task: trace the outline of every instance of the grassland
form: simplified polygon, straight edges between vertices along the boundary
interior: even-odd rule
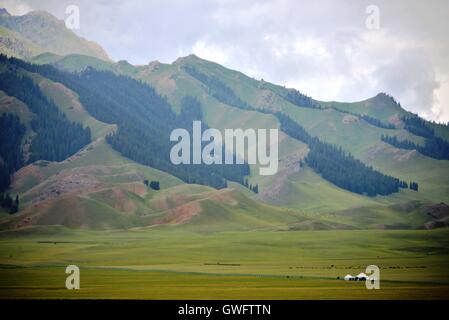
[[[449,295],[449,278],[447,271],[449,264],[449,230],[416,231],[265,231],[202,233],[186,231],[178,227],[151,228],[127,231],[79,231],[50,227],[0,233],[0,298],[108,298],[163,299],[447,299]],[[362,282],[349,282],[338,279],[349,273],[353,275],[363,271],[370,263],[381,267],[381,290],[367,290]],[[70,291],[65,289],[65,267],[70,264],[79,265],[81,272],[81,291]]]

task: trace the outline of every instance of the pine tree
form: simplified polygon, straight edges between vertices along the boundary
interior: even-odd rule
[[[257,194],[259,191],[258,184],[256,184],[253,188],[253,192]]]
[[[158,181],[151,181],[150,184],[150,188],[154,190],[160,190],[160,182]]]
[[[410,189],[418,192],[418,183],[414,182],[410,182]]]

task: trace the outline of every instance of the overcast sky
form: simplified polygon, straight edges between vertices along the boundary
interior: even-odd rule
[[[295,88],[317,99],[324,100],[356,101],[366,99],[382,91],[391,94],[407,109],[432,120],[449,122],[449,18],[449,1],[391,1],[351,1],[321,0],[317,1],[279,0],[252,1],[238,0],[194,0],[148,1],[130,0],[126,1],[108,0],[0,0],[0,6],[5,6],[12,14],[23,14],[31,10],[46,10],[61,19],[66,17],[65,10],[68,5],[78,5],[80,9],[80,29],[76,31],[79,35],[99,43],[115,61],[124,59],[134,64],[146,64],[153,60],[171,63],[177,58],[191,53],[241,71],[251,76]],[[365,21],[373,17],[365,11],[370,4],[379,7],[379,28],[368,28]]]

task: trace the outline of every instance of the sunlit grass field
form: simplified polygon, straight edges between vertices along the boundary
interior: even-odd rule
[[[0,298],[90,298],[153,299],[449,299],[449,230],[389,231],[377,230],[355,231],[270,231],[198,233],[184,231],[178,228],[154,228],[129,231],[78,231],[56,228],[39,228],[0,234]],[[380,290],[367,290],[364,282],[351,282],[340,280],[347,274],[358,275],[371,263],[380,267],[381,286]],[[67,290],[65,286],[65,267],[71,263],[79,266],[81,274],[81,290]]]

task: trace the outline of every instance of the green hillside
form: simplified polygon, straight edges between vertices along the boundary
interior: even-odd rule
[[[26,57],[33,56],[39,53],[45,51],[40,46],[27,39],[18,33],[3,26],[0,26],[0,52],[5,54],[9,56]]]
[[[250,78],[239,72],[233,71],[191,55],[180,59],[170,65],[159,65],[150,73],[138,73],[136,77],[143,79],[153,85],[162,93],[166,95],[175,107],[183,95],[187,93],[195,95],[203,101],[207,123],[218,128],[234,127],[256,127],[274,128],[280,126],[275,118],[266,114],[238,109],[222,103],[211,97],[199,82],[183,71],[182,65],[192,65],[206,74],[218,77],[236,92],[240,98],[255,108],[267,108],[275,111],[281,110],[298,122],[312,134],[327,142],[340,146],[369,165],[386,173],[408,181],[420,181],[423,187],[420,192],[402,191],[389,197],[374,198],[360,197],[354,195],[342,196],[345,192],[334,186],[329,187],[334,190],[321,197],[312,195],[321,193],[323,189],[317,188],[327,183],[318,183],[320,177],[313,173],[305,174],[289,174],[289,184],[283,183],[278,193],[273,197],[276,203],[302,209],[308,208],[313,198],[320,199],[320,206],[324,211],[364,204],[377,203],[381,204],[418,199],[433,201],[448,201],[449,161],[438,161],[416,153],[391,147],[380,140],[382,134],[393,135],[419,143],[421,138],[399,128],[394,130],[379,128],[350,113],[367,114],[380,120],[385,121],[395,115],[409,114],[402,109],[390,98],[384,95],[379,95],[364,102],[351,104],[337,104],[340,111],[328,108],[327,103],[322,103],[324,110],[306,108],[295,106],[281,97],[284,88]],[[280,156],[281,161],[293,153],[301,154],[294,160],[299,161],[307,154],[301,150],[301,143],[288,137],[280,143]],[[277,189],[275,185],[278,179],[270,177],[257,177],[256,170],[252,170],[253,179],[261,184],[262,190]],[[449,132],[448,127],[442,127],[440,131]],[[282,144],[290,146],[285,149]],[[315,209],[320,210],[316,204]]]
[[[83,70],[88,66],[92,67],[98,70],[103,70],[126,75],[131,76],[137,73],[142,67],[134,66],[123,60],[115,63],[91,56],[80,54],[71,54],[62,56],[47,52],[33,56],[26,60],[35,64],[50,64],[67,71],[72,72],[79,72]]]
[[[49,63],[58,68],[70,72],[78,72],[91,67],[144,81],[155,88],[157,92],[166,97],[175,112],[179,114],[182,100],[186,95],[195,96],[200,102],[205,121],[209,127],[217,128],[222,131],[226,128],[279,128],[280,124],[274,113],[281,112],[300,124],[310,135],[337,146],[379,171],[406,181],[418,181],[420,188],[419,193],[406,188],[387,196],[370,197],[353,193],[338,187],[307,166],[300,166],[299,162],[304,160],[310,150],[308,145],[281,132],[279,144],[279,172],[273,176],[259,176],[258,165],[252,165],[248,179],[249,183],[259,185],[259,194],[247,193],[243,186],[233,185],[236,191],[235,197],[242,195],[253,201],[253,212],[262,210],[255,207],[259,202],[315,214],[315,218],[323,220],[327,227],[338,224],[360,228],[402,224],[409,228],[423,227],[430,219],[406,220],[400,218],[401,211],[394,209],[394,205],[419,201],[421,207],[449,201],[449,162],[445,160],[436,160],[413,150],[399,149],[383,142],[380,137],[386,135],[408,140],[422,146],[425,139],[405,130],[400,116],[410,115],[392,98],[383,93],[364,101],[352,103],[325,102],[315,101],[316,107],[296,105],[287,99],[289,89],[248,77],[241,73],[191,55],[177,60],[173,64],[151,63],[146,66],[133,66],[123,61],[116,63],[106,62],[93,57],[74,54],[66,56],[43,54],[29,60],[39,64]],[[68,118],[90,128],[95,142],[94,152],[85,152],[87,160],[79,159],[79,167],[115,162],[112,148],[102,140],[107,134],[116,131],[116,125],[103,123],[90,115],[80,103],[78,94],[60,83],[50,80],[39,74],[22,70],[23,74],[32,78],[46,96],[57,104]],[[229,87],[242,102],[248,105],[253,109],[237,107],[217,99],[203,83],[186,71],[189,66],[208,76],[216,78]],[[222,208],[220,203],[201,200],[201,207],[206,207],[200,218],[192,218],[196,225],[201,225],[209,212],[222,212],[229,223],[234,220],[239,221],[235,213],[228,215],[229,208]],[[364,223],[362,218],[353,223],[332,214],[354,209],[363,217],[385,210],[389,214],[378,216],[380,223]],[[125,196],[131,198],[135,212],[142,212],[148,209],[155,214],[154,218],[170,214],[153,208],[154,200],[134,198],[125,192]],[[59,172],[65,168],[64,162],[39,169],[46,178]],[[13,189],[23,193],[24,204],[28,203],[31,194],[28,183],[16,183]],[[394,128],[385,129],[365,119],[365,115],[383,122],[393,124]],[[444,137],[449,131],[447,127],[430,123],[437,135]],[[96,193],[91,199],[105,203],[111,202],[110,194]],[[155,221],[147,217],[140,222],[132,222],[131,225],[151,224]],[[257,228],[270,225],[267,221],[260,223],[255,220],[249,220]],[[288,225],[285,221],[276,221],[283,226]],[[171,219],[162,219],[166,224]],[[87,208],[95,208],[90,203]]]
[[[74,155],[61,162],[40,161],[26,166],[15,174],[10,192],[14,194],[19,193],[23,209],[19,216],[6,216],[0,219],[0,225],[4,228],[21,228],[30,225],[62,225],[74,228],[117,229],[164,224],[182,224],[193,230],[205,231],[289,228],[289,224],[310,220],[298,212],[267,205],[248,198],[247,193],[231,189],[220,191],[205,186],[185,185],[178,179],[166,173],[134,162],[122,156],[108,145],[104,139],[107,134],[116,130],[114,125],[108,125],[97,120],[88,114],[73,91],[38,74],[20,70],[23,75],[31,78],[48,98],[52,100],[69,119],[89,127],[93,134],[94,141]],[[4,94],[2,110],[9,113],[14,106],[14,111],[25,124],[32,115],[27,107],[15,99]],[[153,191],[143,184],[144,179],[159,181],[162,187],[161,191]],[[332,228],[333,224],[328,222],[327,227]],[[18,106],[11,105],[10,101],[14,102]]]
[[[240,99],[256,109],[265,109],[283,112],[305,128],[312,135],[342,148],[367,164],[385,173],[404,180],[419,182],[420,191],[402,190],[389,196],[368,197],[352,193],[342,189],[325,180],[311,169],[306,167],[299,167],[298,163],[308,154],[308,147],[302,142],[281,133],[279,151],[279,173],[273,176],[258,176],[258,165],[252,165],[249,182],[260,185],[260,194],[247,194],[252,198],[276,205],[309,212],[326,213],[361,207],[374,208],[418,200],[424,203],[449,202],[449,162],[445,160],[435,160],[414,151],[398,149],[381,141],[381,135],[395,136],[422,144],[424,139],[403,129],[401,122],[395,122],[400,116],[410,114],[405,111],[391,98],[383,94],[361,102],[353,103],[319,102],[321,109],[308,108],[295,105],[285,99],[285,88],[250,78],[239,72],[227,69],[217,64],[201,59],[193,55],[179,59],[172,64],[163,64],[154,62],[147,66],[123,68],[126,63],[120,62],[115,64],[84,56],[72,55],[64,57],[43,55],[34,59],[40,63],[50,62],[59,68],[71,71],[80,71],[89,66],[129,76],[142,80],[155,87],[158,92],[166,97],[176,112],[179,112],[182,98],[188,94],[197,97],[202,105],[205,122],[210,126],[222,130],[226,128],[279,128],[279,122],[273,115],[262,112],[243,110],[219,101],[211,95],[203,84],[185,71],[184,66],[193,66],[209,76],[218,77],[236,93]],[[47,80],[38,80],[41,90],[58,103],[71,120],[82,122],[90,127],[95,137],[101,137],[105,132],[95,119],[79,111],[76,100],[76,94],[67,89],[69,93],[61,96],[61,90],[53,90],[55,85]],[[362,115],[368,115],[381,121],[395,124],[397,129],[384,129],[363,120]],[[448,132],[447,127],[428,124],[437,128],[436,133],[443,136]]]

